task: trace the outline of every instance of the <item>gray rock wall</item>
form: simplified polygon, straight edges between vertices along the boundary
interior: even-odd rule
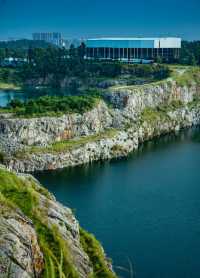
[[[112,118],[107,107],[105,103],[101,101],[94,109],[82,115],[78,114],[72,114],[64,115],[60,117],[46,117],[26,119],[1,117],[0,120],[0,148],[9,152],[14,151],[27,145],[37,145],[44,146],[52,142],[70,139],[76,137],[85,136],[101,132],[112,125]]]
[[[186,104],[190,102],[196,97],[200,96],[200,90],[197,85],[194,84],[189,87],[178,87],[174,81],[170,81],[156,85],[151,84],[137,88],[133,87],[125,87],[114,89],[109,89],[104,95],[115,108],[116,109],[109,109],[107,105],[102,101],[100,101],[96,108],[82,115],[78,114],[70,114],[59,117],[46,117],[27,119],[19,119],[0,116],[0,149],[6,150],[6,152],[11,152],[28,145],[37,145],[44,146],[53,142],[99,133],[110,127],[121,128],[126,124],[136,120],[139,113],[147,107],[153,108],[163,104],[169,104],[170,102],[179,100]]]
[[[61,117],[47,117],[31,119],[22,119],[0,118],[0,149],[11,155],[7,161],[8,168],[18,171],[29,171],[61,168],[90,162],[101,159],[108,159],[125,155],[138,147],[138,143],[158,135],[199,124],[200,118],[198,105],[191,110],[188,104],[200,96],[200,88],[194,83],[189,86],[178,86],[175,81],[167,81],[140,87],[128,87],[110,88],[105,94],[106,99],[115,107],[108,106],[101,100],[96,108],[82,115],[77,114],[65,115]],[[63,153],[38,153],[26,155],[25,158],[17,158],[12,156],[12,153],[32,145],[46,146],[51,143],[59,141],[100,133],[110,128],[114,128],[118,130],[117,136],[88,143],[79,147]],[[157,121],[157,123],[152,122],[140,123],[141,112],[148,107],[152,108],[159,107],[163,105],[170,106],[170,103],[179,101],[182,103],[182,107],[168,113],[167,117],[163,120]]]
[[[37,182],[31,175],[24,174],[16,174],[5,169],[0,166],[0,254],[0,277],[19,278],[34,278],[43,277],[43,272],[47,264],[47,259],[43,245],[40,240],[39,233],[44,236],[43,231],[36,228],[38,221],[55,235],[54,240],[57,239],[58,247],[61,251],[63,247],[67,247],[67,254],[62,254],[68,256],[68,260],[80,278],[87,278],[94,275],[94,266],[81,244],[80,228],[78,222],[70,209],[58,203],[52,195]],[[32,194],[32,198],[38,201],[34,203],[34,207],[30,208],[32,210],[29,216],[26,215],[27,211],[20,209],[20,204],[15,201],[19,198],[23,185],[27,191]],[[13,187],[15,194],[19,193],[16,198],[10,198],[5,193],[4,189],[1,191],[4,182],[7,187],[8,192]],[[105,256],[103,248],[99,245],[102,253],[103,259],[108,269],[112,274],[112,267]],[[48,235],[45,239],[50,245]],[[52,248],[49,245],[44,248]],[[116,277],[113,272],[112,278]],[[9,181],[16,182],[11,184]],[[28,202],[28,199],[23,201]],[[33,222],[31,218],[35,220]],[[58,277],[59,275],[54,276]]]
[[[3,203],[0,200],[0,212],[1,210],[0,219],[0,277],[21,278],[39,277],[43,269],[44,263],[43,259],[43,255],[40,249],[36,233],[33,227],[32,221],[29,219],[19,211],[9,208]]]
[[[155,121],[145,121],[140,124],[135,124],[134,126],[123,131],[119,131],[113,138],[102,139],[95,142],[88,143],[72,150],[61,153],[51,153],[29,154],[24,158],[20,159],[14,158],[10,159],[7,166],[11,169],[22,172],[28,172],[38,170],[49,170],[67,167],[74,166],[99,160],[105,160],[113,158],[127,156],[132,151],[138,148],[139,144],[156,136],[159,136],[171,132],[178,131],[183,128],[191,127],[191,126],[200,124],[200,108],[196,108],[190,109],[187,107],[168,112],[165,118],[159,118]]]

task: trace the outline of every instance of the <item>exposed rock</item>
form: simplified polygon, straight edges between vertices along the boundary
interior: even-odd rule
[[[167,113],[165,118],[159,118],[153,121],[144,120],[141,124],[136,124],[124,131],[119,131],[113,138],[101,139],[94,142],[87,143],[83,145],[68,151],[56,153],[49,152],[45,153],[28,154],[22,159],[14,158],[10,159],[7,165],[8,168],[23,172],[31,172],[37,170],[50,170],[83,164],[98,160],[103,160],[125,156],[132,151],[137,149],[140,143],[160,135],[179,130],[183,128],[190,127],[200,123],[200,108],[193,109],[185,108],[181,108],[174,111],[171,111]]]
[[[45,189],[30,175],[15,174],[0,167],[0,262],[0,277],[21,278],[40,277],[47,270],[49,258],[52,258],[54,264],[53,268],[57,269],[57,263],[62,259],[58,258],[63,255],[63,268],[58,271],[63,271],[66,277],[75,277],[86,278],[93,274],[95,267],[87,254],[82,247],[81,240],[79,223],[75,218],[71,210],[57,202],[54,197]],[[106,258],[102,247],[99,245],[101,256],[101,261],[104,265],[104,270],[109,274],[111,278],[115,277]],[[52,277],[62,277],[58,275],[52,273]],[[26,197],[22,200],[23,193]],[[59,256],[56,261],[55,256]]]
[[[112,122],[112,119],[105,103],[101,101],[94,109],[82,115],[78,114],[72,114],[64,115],[60,117],[46,117],[27,119],[22,119],[10,118],[0,119],[0,148],[7,152],[11,152],[21,148],[25,145],[39,145],[44,146],[52,142],[57,141],[68,139],[75,137],[84,136],[96,133],[98,133],[111,126]]]
[[[43,255],[40,249],[38,242],[36,233],[33,226],[32,221],[25,216],[20,210],[10,207],[4,202],[0,200],[0,262],[0,277],[13,277],[20,278],[39,277],[44,267]]]
[[[192,81],[190,86],[179,86],[173,79],[152,84],[137,86],[111,88],[105,93],[105,97],[113,106],[113,108],[107,106],[105,102],[100,101],[96,108],[82,115],[78,114],[70,114],[59,117],[47,117],[28,119],[17,119],[5,117],[0,119],[0,148],[7,156],[6,164],[9,169],[13,169],[19,172],[61,168],[91,162],[97,160],[123,156],[138,148],[138,142],[142,142],[156,136],[190,126],[199,124],[200,120],[199,112],[200,108],[195,101],[193,107],[189,104],[200,97],[200,91],[199,86]],[[28,152],[30,146],[38,146],[45,147],[55,142],[64,141],[76,138],[82,138],[96,134],[100,134],[111,128],[118,129],[117,134],[111,138],[102,138],[84,143],[64,151],[52,152],[48,150],[43,152]],[[181,103],[180,107],[171,107],[171,111],[166,110],[164,119],[156,119],[156,121],[146,121],[146,118],[141,120],[142,114],[145,109],[155,109],[162,106],[169,107],[173,103]],[[21,157],[13,155],[14,153],[26,149],[26,154]]]
[[[174,81],[166,81],[156,84],[152,83],[141,87],[133,87],[135,86],[130,87],[126,86],[115,88],[111,88],[107,91],[105,95],[114,106],[115,107],[120,109],[125,108],[127,112],[127,114],[131,113],[131,112],[135,114],[142,111],[144,108],[149,107],[154,108],[160,105],[164,104],[166,105],[173,101],[180,101],[186,104],[192,101],[196,97],[200,97],[200,91],[198,85],[194,84],[190,86],[180,86]]]
[[[140,87],[127,87],[111,88],[106,92],[105,97],[113,107],[107,106],[105,102],[100,101],[96,108],[82,115],[78,114],[71,114],[60,117],[47,117],[28,119],[14,118],[9,114],[1,114],[0,121],[0,149],[6,156],[5,164],[7,168],[20,172],[28,172],[38,170],[56,169],[91,162],[97,160],[102,160],[125,156],[132,151],[138,148],[139,144],[156,136],[200,124],[200,90],[198,85],[194,83],[189,86],[180,86],[172,80],[167,81]],[[53,243],[66,255],[70,255],[65,260],[69,267],[66,271],[72,271],[74,277],[86,278],[96,270],[89,255],[85,250],[81,241],[80,227],[71,210],[58,203],[52,195],[39,185],[37,181],[30,175],[10,173],[7,184],[3,174],[9,174],[5,168],[0,167],[0,277],[8,276],[14,278],[39,277],[47,266],[45,250],[41,243],[37,225],[43,225],[50,233]],[[33,205],[26,210],[22,204],[21,199],[16,202],[14,198],[16,189],[15,181],[20,190],[16,197],[26,194],[25,202],[28,196]],[[103,249],[98,247],[101,253],[101,262],[106,272],[108,277],[115,277],[108,264]],[[54,150],[50,144],[61,141],[71,143],[70,148]],[[116,129],[112,136],[99,136],[109,129]],[[17,156],[14,152],[21,152],[22,156]],[[9,190],[4,191],[7,185]],[[14,182],[13,189],[10,185]],[[13,194],[8,194],[10,189]]]

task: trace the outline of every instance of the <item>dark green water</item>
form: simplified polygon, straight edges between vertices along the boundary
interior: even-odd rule
[[[18,99],[22,101],[24,100],[24,94],[19,92],[13,91],[12,90],[8,91],[0,90],[0,107],[6,107],[10,101],[14,99]]]
[[[76,215],[83,227],[94,234],[101,241],[107,252],[108,256],[112,257],[114,266],[121,266],[129,269],[129,259],[134,267],[134,278],[200,278],[200,128],[182,132],[178,135],[172,135],[163,137],[142,145],[138,152],[125,160],[100,163],[94,163],[93,165],[49,172],[36,173],[36,177],[54,194],[60,202],[76,210]],[[116,270],[123,277],[132,277],[127,272]]]

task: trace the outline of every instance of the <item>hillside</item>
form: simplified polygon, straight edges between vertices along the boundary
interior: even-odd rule
[[[1,162],[5,164],[8,168],[20,172],[29,172],[37,170],[46,170],[62,168],[91,162],[97,160],[102,160],[125,156],[137,149],[140,143],[155,137],[199,124],[200,120],[200,91],[199,87],[200,73],[198,68],[189,68],[179,67],[174,69],[173,74],[170,78],[149,84],[128,86],[117,86],[111,87],[105,90],[97,101],[92,102],[88,99],[86,103],[88,108],[83,110],[82,102],[71,103],[67,102],[67,105],[73,105],[69,113],[63,112],[57,115],[53,114],[45,117],[43,108],[38,114],[17,114],[8,110],[9,113],[1,112],[0,117],[0,138]]]
[[[0,268],[0,277],[58,277],[62,278],[67,277],[107,277],[114,278],[115,276],[111,269],[111,264],[106,258],[103,249],[98,241],[80,227],[78,222],[70,209],[63,206],[45,189],[30,175],[21,175],[10,172],[1,166],[0,169]]]

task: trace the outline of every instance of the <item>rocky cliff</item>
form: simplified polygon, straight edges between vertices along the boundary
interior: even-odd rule
[[[39,277],[73,277],[107,277],[114,278],[115,274],[112,272],[110,263],[106,259],[103,249],[97,240],[91,235],[81,229],[78,222],[69,208],[63,206],[30,175],[24,175],[11,172],[0,166],[0,266],[0,277],[20,278]]]
[[[132,151],[138,148],[139,143],[157,136],[184,128],[199,124],[200,120],[200,86],[199,84],[200,76],[199,72],[195,72],[189,75],[189,80],[183,84],[184,70],[177,79],[170,78],[160,82],[135,86],[117,86],[107,89],[104,93],[102,99],[94,109],[81,115],[79,114],[71,114],[60,117],[48,117],[28,119],[12,118],[12,116],[7,114],[1,115],[0,124],[0,148],[4,154],[2,159],[9,169],[13,169],[20,172],[25,172],[61,168],[90,162],[101,159],[110,159],[114,157],[118,157],[125,156]]]

